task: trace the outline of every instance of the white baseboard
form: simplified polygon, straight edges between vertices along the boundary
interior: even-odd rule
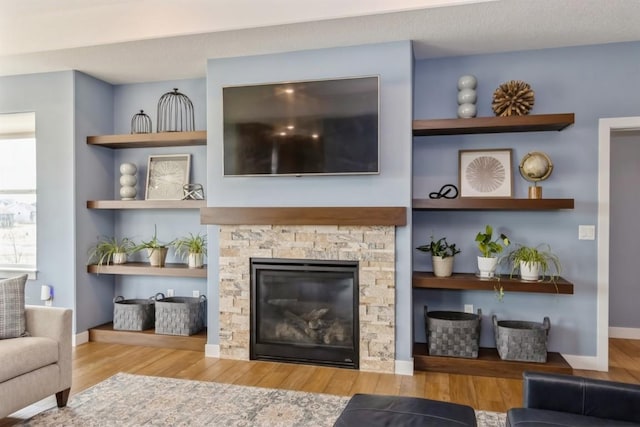
[[[407,375],[412,376],[414,373],[414,364],[413,359],[405,361],[406,360],[395,360],[395,374],[402,375]]]
[[[605,359],[604,361],[599,358],[595,356],[587,356],[571,355],[561,354],[564,358],[569,364],[573,369],[589,370],[608,372],[608,363]]]
[[[72,346],[76,346],[89,342],[89,331],[85,331],[78,334],[73,335],[72,340]]]
[[[614,338],[629,339],[640,340],[640,328],[636,328],[614,327],[609,327],[609,338]]]
[[[219,358],[220,356],[220,346],[215,344],[206,344],[205,347],[205,357],[215,358]]]

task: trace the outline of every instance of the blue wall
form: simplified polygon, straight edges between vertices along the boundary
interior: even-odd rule
[[[207,205],[213,206],[410,206],[411,158],[411,97],[412,55],[410,42],[393,43],[213,60],[209,60],[207,76],[208,114],[207,185],[209,189]],[[336,78],[379,74],[381,115],[380,122],[381,163],[379,175],[356,176],[254,177],[222,177],[222,86],[268,83],[284,81]],[[410,226],[397,228],[396,301],[399,307],[409,307],[411,299],[410,230]],[[408,310],[398,310],[396,317],[396,359],[405,360],[411,359],[411,318]],[[209,291],[212,296],[218,293],[217,256],[217,228],[210,225]],[[218,317],[217,306],[209,306],[209,343],[217,343]]]
[[[640,115],[640,105],[631,93],[640,72],[640,43],[617,44],[417,61],[415,69],[414,114],[415,119],[456,117],[457,78],[464,74],[474,74],[478,79],[478,116],[492,116],[491,101],[493,91],[503,82],[514,79],[527,81],[534,90],[536,99],[532,114],[575,112],[576,124],[561,132],[499,134],[414,138],[413,163],[413,196],[422,199],[445,183],[457,183],[458,149],[513,148],[515,197],[526,197],[528,184],[517,174],[517,164],[527,152],[537,150],[547,152],[554,163],[553,175],[542,184],[545,198],[575,198],[575,210],[547,212],[414,212],[413,240],[416,246],[426,242],[431,235],[444,236],[462,248],[462,254],[456,257],[455,271],[473,273],[478,252],[473,242],[476,233],[488,223],[506,233],[515,241],[527,244],[549,243],[562,260],[565,277],[575,285],[575,295],[569,296],[507,293],[503,302],[498,302],[492,292],[444,291],[418,291],[414,300],[414,322],[417,340],[425,342],[422,307],[428,304],[429,309],[462,309],[463,304],[473,304],[484,311],[482,346],[494,346],[489,317],[494,312],[501,320],[506,318],[541,321],[546,314],[551,320],[549,349],[567,354],[596,355],[596,241],[577,241],[578,224],[597,224],[597,180],[598,118]],[[430,262],[424,254],[414,251],[414,269],[431,270]]]

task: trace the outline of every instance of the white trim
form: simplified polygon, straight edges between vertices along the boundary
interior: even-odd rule
[[[610,170],[611,132],[640,129],[640,117],[626,117],[622,118],[599,118],[598,174],[598,198],[597,263],[597,339],[596,370],[608,370],[609,307],[609,249],[610,227]]]
[[[609,337],[612,338],[631,339],[636,340],[640,340],[640,328],[613,327],[609,327]]]
[[[602,362],[598,356],[590,356],[570,355],[562,354],[562,356],[573,369],[586,370],[599,371],[608,372],[608,364],[602,364]]]
[[[215,358],[219,358],[220,356],[220,346],[216,344],[206,344],[205,347],[205,357]]]
[[[89,342],[89,331],[85,331],[80,333],[72,336],[72,346],[76,347],[76,346]]]
[[[414,363],[413,359],[409,360],[395,360],[395,374],[400,375],[407,375],[412,376],[414,373]]]

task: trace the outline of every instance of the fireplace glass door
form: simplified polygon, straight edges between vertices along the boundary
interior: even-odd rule
[[[251,259],[251,359],[270,360],[358,368],[358,262],[270,259]]]

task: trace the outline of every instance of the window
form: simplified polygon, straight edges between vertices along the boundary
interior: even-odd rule
[[[0,114],[0,277],[6,277],[23,272],[30,273],[30,278],[35,278],[36,266],[36,217],[36,158],[35,113],[19,113],[15,114]]]

